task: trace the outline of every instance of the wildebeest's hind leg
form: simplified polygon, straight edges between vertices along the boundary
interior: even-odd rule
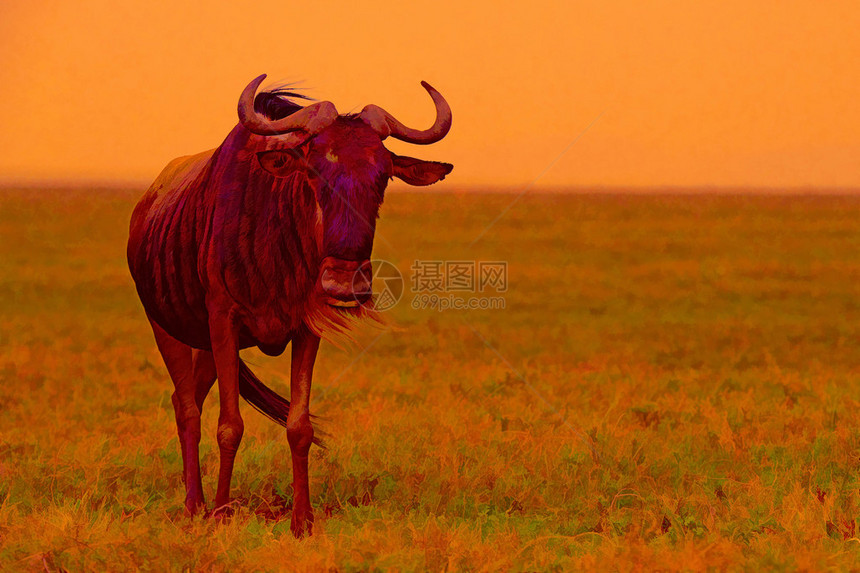
[[[205,506],[199,462],[199,445],[201,434],[201,413],[203,403],[216,378],[214,360],[211,352],[193,349],[172,337],[154,322],[150,320],[158,347],[175,387],[172,399],[183,461],[183,479],[186,489],[185,509],[188,514],[192,515]]]

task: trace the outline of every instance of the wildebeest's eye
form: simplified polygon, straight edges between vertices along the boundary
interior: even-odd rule
[[[300,149],[285,149],[281,150],[270,150],[256,153],[261,167],[273,175],[281,177],[286,176],[295,171],[302,168],[305,163],[305,159],[304,155]]]

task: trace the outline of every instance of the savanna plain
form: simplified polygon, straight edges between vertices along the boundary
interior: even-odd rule
[[[395,263],[406,279],[406,292],[382,329],[369,325],[355,331],[356,343],[343,349],[324,343],[318,356],[311,407],[328,448],[310,450],[311,495],[316,517],[313,537],[296,541],[289,532],[291,465],[285,431],[244,404],[245,434],[233,476],[234,516],[225,520],[184,516],[181,458],[170,399],[172,388],[125,265],[128,216],[141,190],[5,189],[0,198],[0,569],[12,571],[278,571],[500,571],[768,569],[847,569],[860,567],[860,214],[860,196],[526,194],[475,243],[474,239],[513,201],[514,194],[389,193],[382,209],[373,256]],[[507,261],[508,281],[504,309],[438,311],[411,307],[413,261]],[[217,466],[217,386],[204,407],[201,452],[205,494],[212,504]],[[289,358],[242,352],[261,380],[288,395]]]

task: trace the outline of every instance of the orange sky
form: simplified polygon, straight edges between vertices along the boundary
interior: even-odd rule
[[[90,0],[1,0],[0,11],[0,180],[29,181],[44,179],[151,181],[169,159],[217,146],[236,122],[236,102],[243,87],[260,72],[272,79],[302,80],[315,97],[332,100],[341,112],[356,111],[368,103],[380,104],[406,123],[423,128],[432,122],[433,106],[418,82],[425,79],[444,93],[454,111],[454,127],[445,141],[426,147],[391,142],[392,151],[456,164],[444,186],[524,186],[537,179],[537,186],[679,186],[860,187],[860,3],[740,1],[430,2],[295,3],[286,1],[212,2],[204,11],[197,2]]]

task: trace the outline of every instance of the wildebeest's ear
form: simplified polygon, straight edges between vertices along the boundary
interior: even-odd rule
[[[421,186],[430,185],[441,180],[452,171],[453,165],[439,162],[425,161],[409,157],[396,155],[392,153],[393,167],[392,176],[397,177],[410,185]]]
[[[283,150],[270,150],[257,153],[257,157],[263,169],[278,177],[284,177],[293,173],[304,165],[304,157],[300,149],[285,149]]]

